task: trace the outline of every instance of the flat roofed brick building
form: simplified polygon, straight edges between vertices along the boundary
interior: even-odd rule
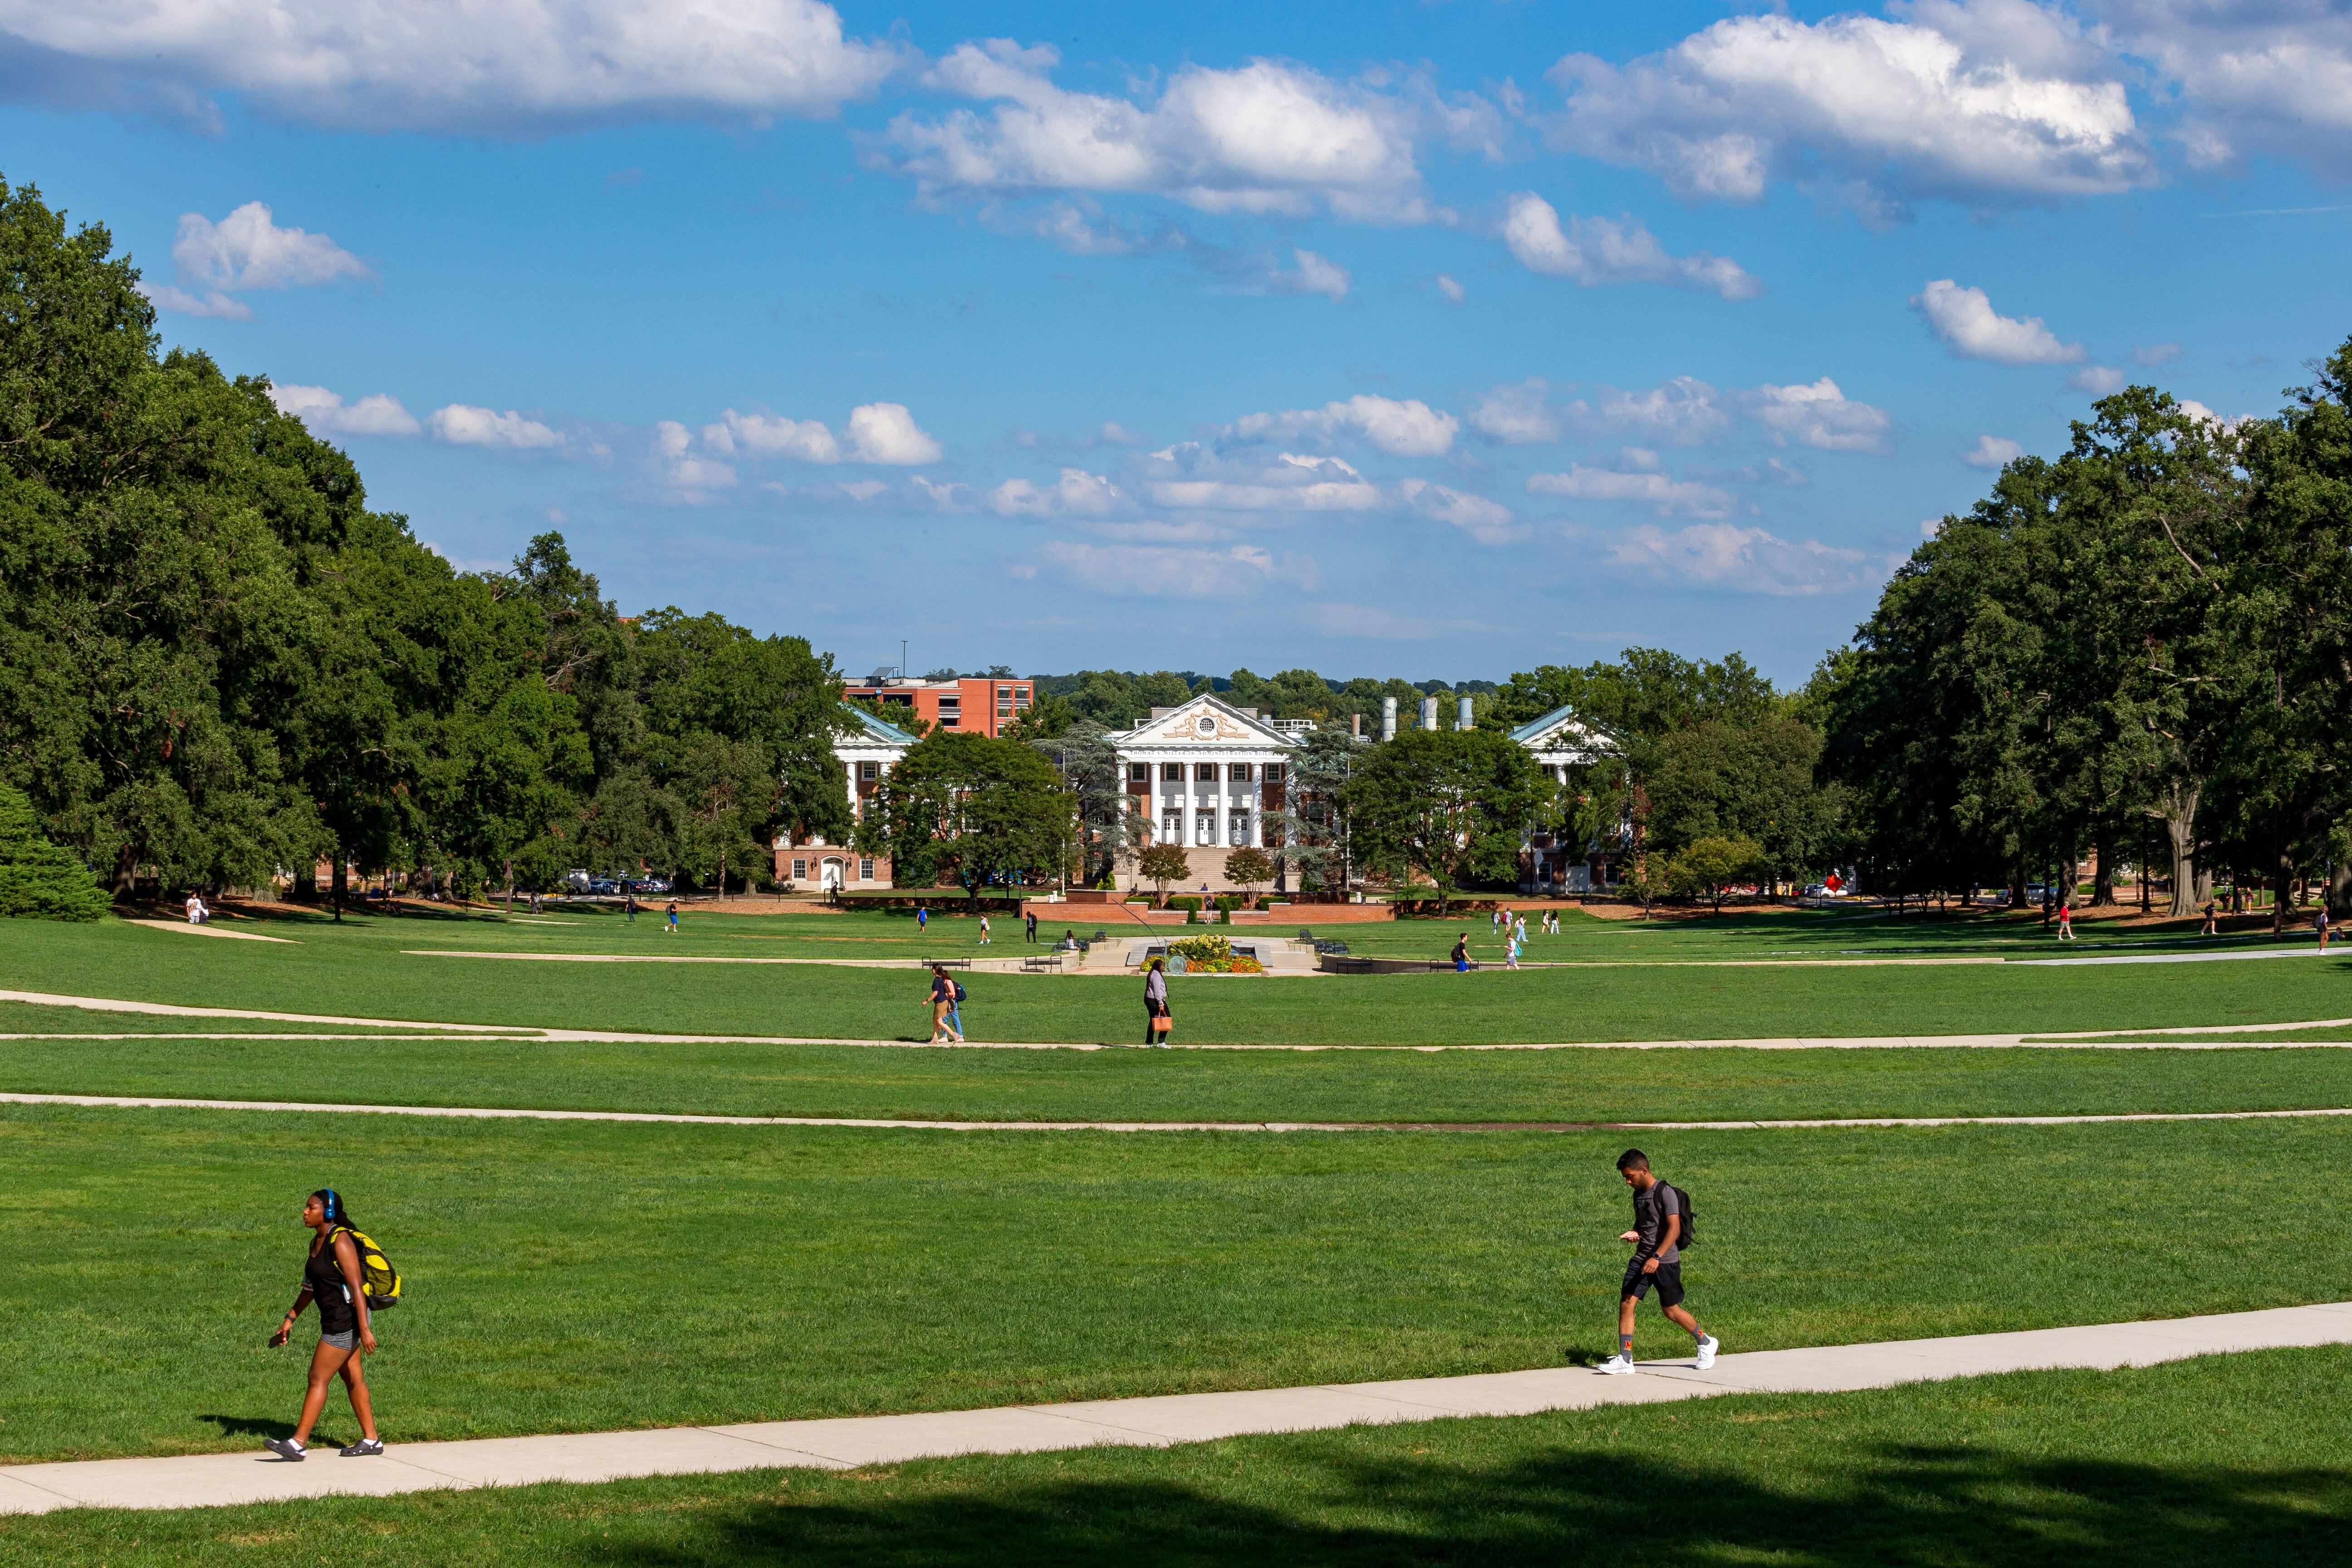
[[[843,695],[890,708],[905,708],[911,717],[941,728],[995,736],[1033,706],[1034,692],[1034,682],[1026,679],[978,677],[940,680],[880,675],[866,680],[846,682]]]

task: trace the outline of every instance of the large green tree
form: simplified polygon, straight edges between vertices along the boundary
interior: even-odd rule
[[[879,784],[856,837],[861,851],[890,857],[897,886],[924,888],[951,879],[965,889],[974,908],[982,889],[1024,881],[1034,884],[1052,879],[1076,834],[1076,801],[1045,757],[1019,741],[944,730],[929,734],[906,752]]]
[[[1469,882],[1515,880],[1518,858],[1530,830],[1551,809],[1551,786],[1526,750],[1493,731],[1413,731],[1373,749],[1355,769],[1344,793],[1359,849],[1366,859],[1399,874],[1416,870],[1431,876],[1443,904]]]

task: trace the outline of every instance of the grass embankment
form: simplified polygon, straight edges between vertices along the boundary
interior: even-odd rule
[[[322,1042],[154,1038],[72,1042],[0,1040],[0,1091],[369,1104],[967,1121],[1565,1122],[2103,1114],[2352,1107],[2352,1049],[2145,1050],[1982,1049],[1425,1052],[937,1051],[725,1043],[554,1043],[457,1037],[369,1041],[362,1048]]]
[[[2352,1016],[2352,950],[2345,959],[2040,968],[2012,966],[1586,967],[1297,980],[1179,976],[1173,998],[1180,1040],[1199,1044],[1434,1044],[2055,1031],[2300,1021]],[[617,1030],[848,1038],[919,1038],[929,1030],[923,976],[910,972],[811,965],[534,963],[446,956],[452,951],[547,951],[539,929],[472,921],[355,921],[302,927],[300,942],[286,945],[217,942],[111,922],[78,928],[20,921],[0,951],[0,988],[353,1016]],[[982,974],[971,977],[966,1029],[976,1040],[1126,1042],[1140,1037],[1139,984],[1133,979]],[[646,956],[741,955],[722,930],[673,941],[645,923],[606,933],[612,946]]]
[[[1757,1562],[1988,1568],[2063,1560],[2098,1568],[2148,1564],[2270,1564],[2338,1558],[2352,1530],[2352,1405],[2310,1394],[2352,1377],[2352,1349],[2255,1352],[2117,1373],[2042,1372],[1836,1395],[1737,1396],[1697,1403],[1238,1439],[1160,1450],[1116,1449],[928,1461],[844,1473],[795,1470],[150,1513],[79,1511],[0,1522],[0,1562],[102,1561],[127,1568],[220,1560],[265,1565],[317,1563],[322,1540],[361,1542],[370,1556],[449,1564],[739,1564],[816,1562],[981,1568],[1117,1562],[1161,1568],[1203,1564],[1544,1564],[1639,1557],[1656,1562]]]
[[[1623,1133],[1450,1137],[951,1134],[531,1123],[411,1123],[281,1114],[0,1109],[0,1459],[249,1448],[294,1416],[303,1354],[261,1345],[291,1295],[304,1241],[295,1212],[309,1189],[333,1184],[410,1281],[370,1368],[381,1419],[394,1440],[938,1408],[1545,1366],[1609,1349],[1628,1201],[1612,1168]],[[2352,1130],[2334,1122],[2270,1121],[2009,1129],[1642,1135],[1660,1168],[1695,1194],[1704,1220],[1688,1270],[1696,1307],[1732,1350],[1879,1340],[2226,1310],[2352,1298],[2352,1192],[2293,1175],[2343,1167]],[[1642,1352],[1674,1353],[1681,1339],[1645,1311]],[[2294,1185],[2291,1267],[2280,1267],[2282,1182]]]

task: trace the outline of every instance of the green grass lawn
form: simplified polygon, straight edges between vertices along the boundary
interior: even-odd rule
[[[1375,1043],[1423,1044],[2074,1030],[2311,1020],[2352,1016],[2352,948],[2344,959],[2037,968],[2004,965],[1732,967],[1692,964],[1304,979],[1180,976],[1173,998],[1180,1040],[1198,1044]],[[572,951],[573,935],[484,920],[354,919],[338,929],[321,921],[292,926],[301,941],[285,945],[217,941],[109,921],[88,927],[12,921],[0,952],[0,988],[388,1019],[837,1038],[920,1038],[929,1029],[920,973],[804,964],[545,963],[447,956],[456,951]],[[979,1041],[1129,1041],[1140,1037],[1139,984],[1131,977],[973,975],[967,1031]],[[705,917],[697,933],[675,939],[612,922],[597,938],[608,948],[647,955],[736,956],[769,944],[733,938],[733,928],[761,926],[759,918]]]
[[[1822,1117],[2097,1114],[2352,1107],[2352,1049],[2091,1051],[2075,1049],[1380,1051],[1266,1052],[939,1050],[698,1042],[675,1044],[542,1042],[460,1037],[370,1041],[362,1050],[291,1041],[152,1038],[85,1042],[0,1039],[0,1091],[716,1114],[1006,1121],[1432,1121],[1454,1123],[1777,1120]]]
[[[2064,1562],[2086,1568],[2313,1563],[2341,1559],[2352,1539],[2352,1404],[2312,1394],[2352,1378],[2352,1349],[2254,1352],[2116,1373],[2041,1372],[1835,1395],[1747,1395],[1682,1404],[1244,1438],[1160,1450],[1098,1448],[1053,1454],[932,1460],[843,1473],[795,1470],[149,1513],[97,1510],[0,1521],[0,1563],[310,1564],[352,1548],[373,1560],[444,1564],[859,1564],[870,1568],[1018,1568],[1118,1563],[1141,1568],[1453,1563],[1508,1566],[1620,1561],[1987,1568]]]
[[[0,1459],[249,1448],[296,1414],[303,1352],[262,1348],[298,1278],[301,1194],[333,1184],[410,1281],[371,1366],[380,1418],[394,1440],[935,1408],[1545,1366],[1609,1349],[1627,1201],[1612,1168],[1623,1134],[1439,1136],[980,1134],[395,1121],[278,1114],[8,1107],[0,1128]],[[1695,1309],[1734,1351],[2221,1311],[2352,1297],[2352,1193],[2315,1174],[2345,1166],[2352,1129],[2327,1121],[1642,1136],[1660,1169],[1696,1195],[1702,1241],[1687,1268]],[[1645,1311],[1642,1353],[1671,1353],[1682,1339]]]

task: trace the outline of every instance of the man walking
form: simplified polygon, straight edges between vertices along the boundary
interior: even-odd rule
[[[1466,931],[1460,934],[1451,954],[1451,959],[1457,973],[1466,973],[1470,966],[1468,940]]]
[[[1037,936],[1037,919],[1034,908],[1024,907],[1024,940],[1027,944],[1034,945]]]
[[[2070,904],[2063,901],[2059,904],[2057,920],[2058,938],[2061,942],[2072,942],[2075,940],[2073,927]]]
[[[634,889],[630,889],[625,895],[625,922],[633,924],[639,906]]]
[[[1697,1371],[1711,1368],[1719,1346],[1715,1339],[1704,1333],[1692,1313],[1682,1307],[1685,1293],[1680,1276],[1678,1244],[1686,1230],[1680,1193],[1654,1175],[1644,1152],[1630,1148],[1621,1156],[1616,1166],[1633,1194],[1634,1227],[1620,1237],[1636,1248],[1622,1280],[1619,1321],[1619,1352],[1595,1369],[1610,1375],[1631,1375],[1636,1371],[1632,1355],[1637,1302],[1654,1284],[1662,1309],[1670,1319],[1696,1338]]]
[[[2330,931],[2329,912],[2324,897],[2317,907],[2314,918],[2314,922],[2318,942],[2318,951],[2324,953],[2327,948]]]

